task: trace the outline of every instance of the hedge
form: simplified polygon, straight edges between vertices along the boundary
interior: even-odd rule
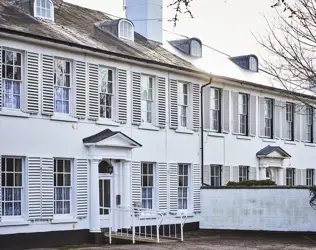
[[[273,186],[277,184],[274,181],[270,180],[244,180],[246,181],[235,182],[231,182],[233,181],[228,182],[226,186],[232,186],[230,187],[239,186]]]

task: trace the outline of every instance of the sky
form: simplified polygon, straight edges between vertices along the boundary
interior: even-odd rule
[[[264,16],[269,20],[273,20],[276,12],[270,7],[275,0],[192,0],[191,8],[194,18],[190,18],[188,14],[180,16],[180,20],[175,28],[172,21],[168,21],[168,18],[174,17],[175,12],[174,8],[168,6],[173,0],[163,0],[163,29],[190,37],[197,37],[205,44],[233,56],[248,54],[255,54],[259,56],[264,54],[264,50],[256,41],[253,34],[258,34],[262,35],[266,34],[267,26]],[[123,0],[65,0],[68,2],[89,8],[98,10],[121,17],[125,17],[125,13],[123,9]]]

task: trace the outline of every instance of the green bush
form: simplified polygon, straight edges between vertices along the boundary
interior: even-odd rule
[[[311,192],[316,193],[316,186],[311,186],[309,189]]]
[[[274,181],[270,180],[245,180],[247,181],[233,182],[231,181],[227,183],[227,186],[258,186],[272,186],[277,184]]]

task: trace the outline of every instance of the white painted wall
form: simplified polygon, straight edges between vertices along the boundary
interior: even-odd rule
[[[225,189],[201,189],[201,204],[202,210],[200,224],[200,229],[220,229],[243,230],[289,231],[309,231],[316,232],[316,227],[315,221],[316,219],[316,211],[311,208],[309,204],[309,189],[281,188],[268,188],[262,189],[258,188],[232,189],[223,188]]]

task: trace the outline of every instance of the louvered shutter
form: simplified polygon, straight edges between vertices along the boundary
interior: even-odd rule
[[[41,218],[44,219],[52,219],[54,214],[54,182],[53,169],[53,158],[42,158],[41,161],[41,189],[42,201],[41,206],[42,204],[42,209]]]
[[[308,141],[308,133],[307,126],[308,122],[307,124],[308,118],[307,113],[306,106],[303,106],[301,111],[302,115],[302,122],[301,137],[302,141]]]
[[[1,187],[2,189],[2,165],[1,160],[2,162],[2,157],[0,154],[0,167],[1,165],[0,170],[0,201],[2,201],[2,192]],[[0,223],[2,219],[2,206],[0,206]],[[0,67],[2,67],[1,63],[0,62]],[[2,58],[2,54],[0,52],[0,54]],[[1,46],[0,48],[1,50]],[[0,83],[1,85],[1,81]]]
[[[27,52],[27,112],[33,114],[37,114],[39,111],[39,54],[37,53]]]
[[[313,142],[316,143],[316,109],[313,109]]]
[[[288,139],[286,126],[286,103],[284,102],[280,102],[281,106],[281,115],[282,127],[281,132],[282,130],[282,139]]]
[[[265,135],[265,98],[259,97],[259,135],[260,137],[264,137]]]
[[[211,185],[210,178],[210,170],[211,166],[209,165],[204,165],[203,168],[203,184],[210,185]]]
[[[169,196],[170,194],[169,201],[169,210],[174,213],[177,212],[178,208],[178,164],[176,163],[169,163]]]
[[[158,77],[158,126],[161,128],[165,128],[166,122],[166,78],[162,77]]]
[[[295,173],[295,181],[294,185],[301,185],[301,169],[294,169]]]
[[[192,111],[193,111],[192,117],[193,123],[193,130],[195,131],[199,131],[200,127],[200,88],[199,84],[192,84],[192,95],[193,103],[192,101],[193,107]]]
[[[170,79],[169,86],[169,92],[170,110],[170,128],[175,129],[179,128],[178,127],[178,84],[176,80]]]
[[[230,108],[229,107],[230,103],[229,92],[230,94],[229,90],[223,90],[223,96],[222,94],[223,99],[222,104],[222,132],[225,133],[229,133],[230,127],[230,120],[229,113]]]
[[[301,172],[301,185],[307,185],[306,180],[306,171],[307,173],[306,169],[302,169]]]
[[[222,186],[227,184],[230,180],[230,166],[223,166],[222,169]]]
[[[294,140],[296,141],[300,141],[300,131],[301,131],[300,127],[301,119],[300,120],[301,116],[300,114],[301,112],[301,106],[299,105],[294,105]]]
[[[137,205],[141,206],[141,163],[139,162],[132,162],[132,202],[136,205]]]
[[[257,168],[255,167],[249,167],[249,180],[256,180],[257,178],[256,174]]]
[[[210,87],[205,87],[203,90],[203,119],[204,129],[206,130],[210,130],[210,123],[211,125],[210,116],[210,100],[211,96],[210,95],[211,91]]]
[[[0,45],[0,111],[2,108],[2,91],[3,93],[2,86],[2,63],[5,63],[3,62],[2,61],[2,48]]]
[[[86,218],[88,214],[88,188],[89,190],[88,181],[88,160],[86,159],[77,159],[76,162],[76,184],[77,200],[77,204],[76,209],[77,207],[77,218]]]
[[[127,122],[127,71],[123,69],[118,69],[117,72],[117,77],[118,81],[117,88],[117,102],[118,110],[117,121],[122,124],[126,124]]]
[[[240,167],[236,166],[231,167],[233,168],[233,174],[232,172],[233,176],[233,181],[235,182],[239,182],[239,168]]]
[[[168,178],[167,163],[158,163],[158,183],[159,187],[158,188],[158,192],[159,210],[167,210],[168,204]]]
[[[257,103],[256,98],[257,100],[256,96],[250,95],[250,102],[249,100],[250,106],[250,110],[249,123],[249,135],[252,136],[256,136],[257,127],[256,118]]]
[[[233,132],[234,134],[238,134],[239,132],[239,126],[238,105],[238,93],[236,92],[232,92],[232,122]]]
[[[141,74],[139,73],[133,72],[132,75],[132,124],[137,125],[141,124]]]
[[[85,119],[86,115],[86,62],[76,61],[76,67],[75,65],[76,71],[76,110],[75,117],[81,119]]]
[[[201,210],[200,190],[201,186],[201,169],[200,164],[193,164],[193,211],[196,212],[200,212]]]
[[[273,126],[274,138],[276,139],[280,139],[281,137],[281,123],[280,119],[281,113],[281,105],[280,101],[274,101],[274,122]]]
[[[99,116],[99,86],[98,81],[99,69],[98,65],[94,64],[89,64],[88,69],[88,106],[89,104],[88,113],[88,119],[93,120],[97,120]]]
[[[54,112],[54,57],[47,55],[42,55],[42,114],[51,116]]]
[[[34,220],[41,219],[41,202],[42,198],[41,187],[41,159],[38,157],[29,157],[28,159],[27,157],[28,175],[27,173],[28,179],[27,177],[28,185],[28,210],[29,218],[30,220]]]

